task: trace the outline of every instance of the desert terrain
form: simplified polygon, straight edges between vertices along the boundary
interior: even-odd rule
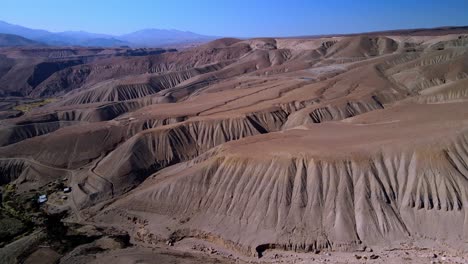
[[[33,46],[0,48],[0,182],[2,195],[0,213],[0,263],[377,263],[468,263],[468,28],[440,28],[436,29],[378,32],[364,34],[287,38],[219,39],[182,50],[149,48],[49,47]],[[41,195],[47,195],[47,201],[37,202]]]

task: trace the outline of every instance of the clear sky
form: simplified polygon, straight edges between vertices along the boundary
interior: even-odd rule
[[[51,31],[82,30],[97,33],[122,34],[146,28],[153,28],[187,30],[206,35],[246,37],[261,36],[289,36],[360,32],[393,29],[464,25],[468,25],[468,0],[299,0],[164,0],[0,0],[0,20],[33,28],[47,29]]]

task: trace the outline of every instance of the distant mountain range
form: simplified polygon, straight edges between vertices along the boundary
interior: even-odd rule
[[[10,34],[4,34],[0,33],[0,47],[20,46],[40,46],[45,44],[39,42],[16,35]]]
[[[33,29],[0,21],[0,33],[5,35],[0,38],[5,47],[8,42],[11,46],[34,45],[42,44],[56,46],[99,46],[110,47],[121,46],[144,47],[157,47],[175,45],[189,43],[206,42],[217,38],[218,37],[202,35],[187,31],[156,29],[144,29],[131,33],[118,36],[113,35],[92,33],[83,31],[73,31],[55,32],[39,29]],[[15,38],[13,39],[11,34],[24,39]],[[10,35],[7,38],[6,33]]]

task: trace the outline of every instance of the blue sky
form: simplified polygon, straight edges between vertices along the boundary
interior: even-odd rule
[[[468,25],[468,0],[342,0],[289,0],[281,1],[269,0],[196,0],[188,1],[167,0],[163,1],[155,0],[0,0],[0,20],[29,27],[45,29],[52,31],[81,30],[98,33],[122,34],[145,28],[157,28],[187,30],[206,35],[247,37],[260,36],[289,36],[361,32],[392,29],[430,27],[449,25]]]

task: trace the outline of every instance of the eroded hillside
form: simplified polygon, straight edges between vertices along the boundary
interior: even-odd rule
[[[294,39],[220,39],[185,51],[161,50],[135,56],[124,50],[10,49],[0,55],[0,86],[4,96],[27,95],[30,100],[55,99],[19,114],[12,97],[2,100],[0,128],[0,183],[15,186],[18,193],[34,192],[54,181],[62,181],[73,190],[65,199],[59,195],[42,206],[49,213],[66,212],[66,222],[117,230],[129,235],[131,243],[150,247],[163,243],[170,245],[186,245],[187,241],[205,241],[245,256],[261,256],[271,251],[284,250],[300,252],[333,251],[358,251],[370,247],[393,246],[416,241],[450,247],[466,253],[468,233],[468,35],[437,32],[431,35],[409,34],[364,35]]]

